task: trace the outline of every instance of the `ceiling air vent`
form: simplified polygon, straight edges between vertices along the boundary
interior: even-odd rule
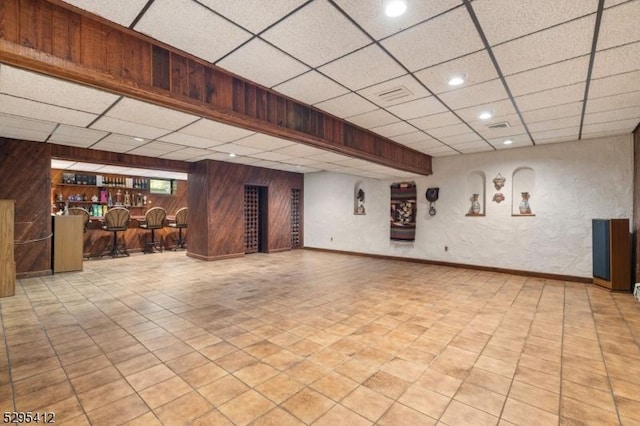
[[[500,123],[495,123],[489,124],[486,126],[490,129],[503,129],[511,127],[509,126],[511,125],[507,122],[498,122]]]
[[[406,97],[412,96],[414,94],[404,86],[398,86],[398,87],[387,89],[381,92],[375,94],[378,98],[385,102],[389,102],[397,100]]]

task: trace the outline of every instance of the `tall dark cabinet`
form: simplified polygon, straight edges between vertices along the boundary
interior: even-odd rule
[[[593,283],[615,291],[630,291],[632,286],[631,277],[631,242],[628,219],[593,219],[592,224],[593,246]]]

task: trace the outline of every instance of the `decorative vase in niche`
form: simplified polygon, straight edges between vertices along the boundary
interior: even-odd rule
[[[474,215],[479,215],[481,210],[481,206],[479,200],[479,194],[473,194],[472,198],[471,199],[472,203],[471,206],[470,213]]]
[[[531,210],[529,202],[530,195],[529,192],[521,192],[522,200],[519,205],[519,208],[520,214],[531,214]]]

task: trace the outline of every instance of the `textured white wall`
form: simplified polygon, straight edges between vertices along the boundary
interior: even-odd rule
[[[418,208],[415,243],[397,243],[389,240],[389,202],[391,181],[381,181],[354,176],[324,172],[305,175],[304,198],[305,246],[394,256],[407,257],[539,272],[590,277],[592,264],[591,218],[632,218],[633,154],[631,136],[621,136],[475,154],[438,158],[433,159],[433,176],[415,178],[418,191]],[[523,167],[534,169],[534,189],[529,200],[535,217],[511,217],[513,172]],[[470,205],[469,174],[480,171],[486,175],[484,217],[465,217]],[[356,182],[361,182],[366,191],[366,216],[353,215],[353,195]],[[429,216],[425,192],[428,187],[440,187],[436,217]],[[491,201],[495,191],[492,180],[499,172],[508,179],[501,191],[507,199],[499,204]],[[521,198],[519,192],[514,203],[519,204]]]

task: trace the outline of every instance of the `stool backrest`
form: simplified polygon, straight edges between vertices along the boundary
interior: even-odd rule
[[[127,226],[130,216],[129,210],[123,207],[111,207],[104,216],[106,228],[109,230],[126,230]]]
[[[82,216],[83,218],[83,225],[85,232],[87,228],[87,225],[90,219],[90,215],[88,211],[86,209],[79,207],[72,207],[68,209],[69,216],[70,215],[75,215]]]
[[[154,228],[157,229],[163,227],[163,223],[166,217],[166,211],[161,207],[153,207],[146,212],[145,216],[145,220],[148,229]]]
[[[177,226],[186,226],[188,223],[188,209],[187,207],[183,207],[176,212],[175,218],[175,222]]]

